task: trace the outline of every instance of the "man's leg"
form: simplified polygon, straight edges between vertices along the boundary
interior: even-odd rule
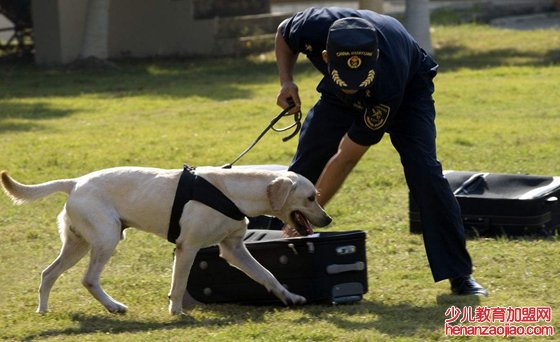
[[[464,236],[464,229],[458,204],[447,182],[442,173],[442,167],[436,157],[436,148],[435,141],[436,135],[435,120],[435,109],[429,92],[425,91],[425,96],[416,96],[401,108],[398,119],[391,131],[391,141],[400,155],[406,179],[413,198],[419,206],[422,224],[424,242],[431,270],[435,281],[470,275],[472,271],[471,259],[466,249],[466,244]]]

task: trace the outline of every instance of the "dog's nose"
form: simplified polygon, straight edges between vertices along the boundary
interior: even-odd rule
[[[332,218],[330,216],[326,215],[322,223],[324,223],[319,227],[323,227],[328,225],[332,222]]]

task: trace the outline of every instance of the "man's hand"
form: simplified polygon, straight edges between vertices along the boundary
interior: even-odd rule
[[[277,97],[277,105],[281,107],[282,109],[286,109],[289,105],[294,104],[294,108],[289,113],[295,113],[301,110],[301,102],[299,96],[299,91],[297,85],[291,81],[287,81],[282,84],[280,91]]]
[[[288,224],[285,224],[282,229],[283,234],[282,235],[283,238],[293,237],[297,237],[302,236],[298,231]]]

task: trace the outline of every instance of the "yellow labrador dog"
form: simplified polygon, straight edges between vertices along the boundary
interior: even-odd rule
[[[101,287],[99,281],[102,271],[122,237],[123,228],[132,227],[166,238],[173,203],[182,169],[171,170],[135,167],[117,167],[98,171],[77,178],[56,180],[36,185],[24,185],[12,179],[4,170],[1,174],[1,182],[6,193],[17,204],[38,199],[55,192],[63,192],[69,194],[67,201],[57,219],[62,243],[61,252],[54,262],[43,271],[37,312],[42,313],[48,311],[48,300],[51,289],[58,277],[65,271],[74,265],[91,249],[90,262],[82,283],[94,297],[109,311],[115,313],[125,313],[128,307],[110,297]],[[174,260],[169,309],[171,314],[181,314],[183,310],[183,300],[192,263],[199,249],[214,244],[219,244],[221,256],[230,263],[264,286],[287,305],[305,303],[306,299],[290,292],[281,285],[276,278],[250,255],[242,240],[247,228],[247,219],[234,220],[197,201],[188,201],[184,207],[179,222],[180,234],[176,241],[176,251]],[[302,176],[292,172],[245,168],[239,169],[225,169],[210,167],[200,167],[194,172],[218,189],[236,205],[243,214],[250,217],[262,215],[275,216],[301,231],[309,231],[311,225],[322,227],[330,223],[331,219],[316,201],[316,191],[312,183]]]

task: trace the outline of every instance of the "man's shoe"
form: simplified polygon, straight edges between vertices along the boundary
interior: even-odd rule
[[[450,279],[451,287],[453,294],[460,295],[474,295],[488,297],[488,292],[469,275]]]

